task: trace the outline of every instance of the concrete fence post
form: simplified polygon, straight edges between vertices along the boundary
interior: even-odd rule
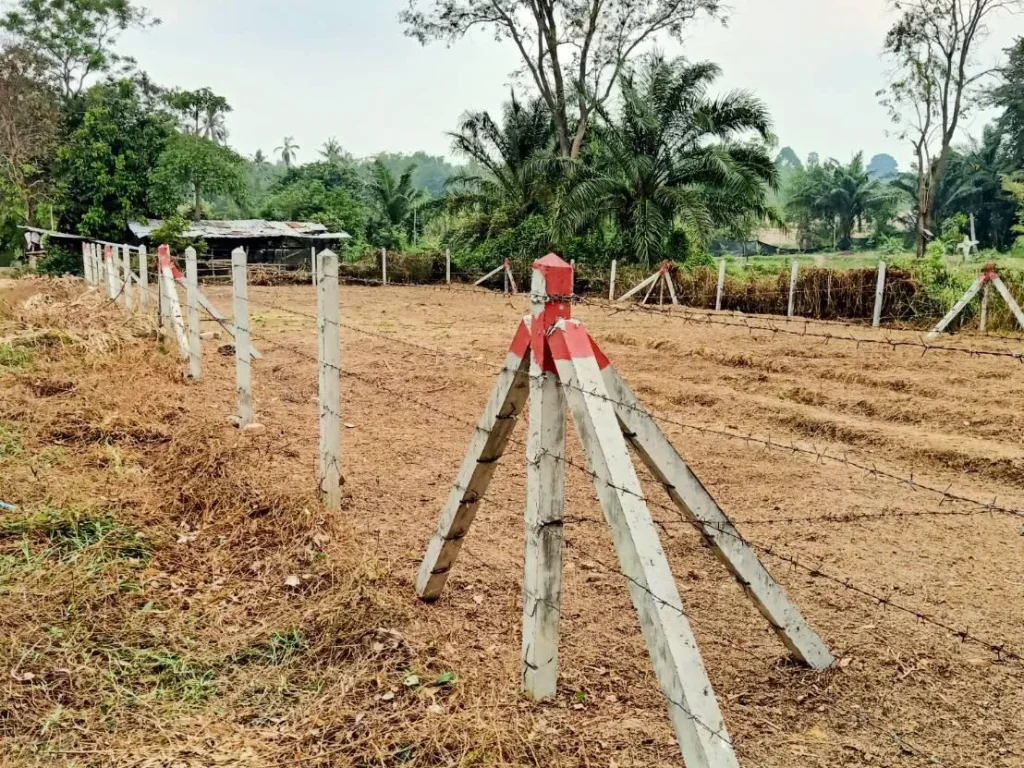
[[[989,282],[986,282],[983,288],[981,306],[980,322],[979,329],[981,333],[987,333],[988,315],[989,310],[990,292],[991,286]]]
[[[617,268],[617,260],[613,259],[611,265],[609,295],[609,301],[614,301],[615,299],[616,278]]]
[[[197,254],[194,248],[190,247],[185,250],[188,318],[189,362],[190,377],[195,380],[202,378],[202,359],[200,322]]]
[[[139,291],[140,298],[139,300],[140,306],[146,307],[148,300],[149,285],[148,264],[148,255],[146,246],[142,245],[138,247],[139,274],[138,272],[140,290]]]
[[[123,285],[122,289],[124,296],[124,303],[125,309],[129,312],[133,312],[135,307],[134,294],[133,273],[131,261],[131,249],[126,244],[120,247],[123,278]]]
[[[796,293],[799,268],[798,262],[794,260],[792,263],[789,295],[788,310],[787,317],[794,317],[796,306]]]
[[[113,301],[118,297],[118,271],[113,255],[113,249],[109,246],[104,247],[104,266],[107,280],[108,298]]]
[[[449,287],[451,284],[451,253],[450,249],[446,249],[445,255],[446,261],[446,283]]]
[[[382,254],[381,268],[382,270],[382,284],[387,287],[388,283],[387,260],[388,253],[386,248],[382,248],[381,254]]]
[[[726,274],[726,260],[724,256],[720,260],[719,274],[718,278],[715,309],[718,311],[722,311],[724,290]]]
[[[169,246],[161,245],[158,250],[159,258],[159,275],[162,288],[161,296],[164,308],[163,317],[177,341],[180,357],[187,360],[189,356],[189,350],[185,327],[174,278]]]
[[[244,248],[237,248],[232,253],[232,276],[235,336],[236,380],[238,411],[238,427],[244,429],[253,423],[252,374],[251,368],[252,364],[250,349],[250,326],[247,278],[247,256]]]
[[[92,285],[93,283],[92,270],[92,266],[88,250],[88,243],[84,242],[83,241],[82,246],[83,272],[83,276],[87,284]]]
[[[341,510],[341,480],[340,457],[341,448],[340,349],[340,318],[338,256],[329,249],[319,254],[318,327],[319,386],[319,423],[320,431],[319,454],[319,477],[321,500],[331,511]]]
[[[311,267],[312,277],[311,275],[312,284],[315,288],[318,284],[318,262],[316,249],[315,246],[311,248]]]
[[[879,261],[878,272],[873,319],[873,327],[880,327],[884,301],[884,295],[887,267],[885,262]]]

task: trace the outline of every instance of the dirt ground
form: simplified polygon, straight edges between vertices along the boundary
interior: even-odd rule
[[[584,305],[573,310],[651,411],[672,421],[661,426],[748,540],[825,573],[831,580],[762,551],[764,562],[839,659],[836,670],[816,674],[797,665],[734,581],[643,470],[640,474],[742,766],[1024,766],[1024,664],[836,583],[842,581],[1024,656],[1024,519],[959,502],[833,461],[680,426],[685,423],[807,446],[1005,508],[1024,509],[1023,367],[1019,361],[797,337],[687,322],[676,316]],[[11,703],[5,732],[13,764],[59,755],[67,764],[198,765],[224,764],[678,766],[681,760],[590,477],[567,466],[567,516],[559,696],[555,703],[534,705],[518,697],[525,458],[518,444],[503,458],[441,602],[427,606],[414,599],[415,571],[517,323],[528,310],[526,298],[428,288],[342,287],[342,322],[370,334],[342,328],[344,513],[319,524],[325,532],[315,548],[330,563],[374,563],[364,592],[378,584],[389,595],[378,645],[399,634],[410,658],[378,667],[372,697],[358,685],[308,683],[300,692],[242,706],[237,662],[200,706],[160,711],[160,719],[116,720],[103,734],[90,727],[58,738],[34,733]],[[240,436],[225,420],[234,410],[234,360],[207,342],[201,382],[181,381],[181,366],[167,354],[151,372],[151,354],[122,352],[117,375],[78,370],[91,386],[63,395],[65,412],[88,390],[92,405],[119,401],[133,413],[162,412],[195,453],[222,443],[226,462],[238,453],[301,499],[312,498],[317,461],[316,302],[312,287],[250,287],[253,333],[264,358],[253,367],[258,432]],[[317,623],[360,603],[322,603],[331,590],[289,593],[288,576],[317,581],[320,566],[283,542],[279,556],[218,571],[245,609],[241,616],[229,600],[203,606],[190,648],[235,647],[225,633],[276,629],[280,600],[298,621]],[[161,513],[180,537],[167,551],[231,534],[209,510],[190,515],[202,495],[191,488],[222,454],[211,454],[173,476],[188,487]],[[203,565],[160,554],[149,571],[187,592],[190,575],[213,582]],[[43,712],[45,692],[25,693],[27,637],[6,645],[15,695]],[[0,498],[29,507],[44,498],[24,471],[0,482]],[[418,722],[420,736],[368,746],[360,722],[385,731],[401,720]],[[334,681],[349,660],[295,660]],[[1017,352],[1007,341],[959,337],[958,346]],[[443,680],[427,696],[419,680],[449,669],[457,675],[456,693]],[[13,423],[36,401],[23,392],[0,416]],[[53,434],[27,428],[26,452],[46,451]],[[166,484],[154,455],[137,457],[143,475]],[[211,285],[206,294],[230,317],[230,289]],[[311,503],[288,509],[292,517],[324,518]],[[568,458],[586,463],[570,428]],[[30,387],[31,375],[22,373],[6,390]],[[91,487],[116,497],[107,478]],[[882,339],[885,334],[863,328],[857,336]]]

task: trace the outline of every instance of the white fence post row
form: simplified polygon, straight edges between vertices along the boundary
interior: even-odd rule
[[[148,274],[148,256],[146,246],[143,245],[138,247],[139,261],[139,274],[138,272],[140,290],[139,293],[139,302],[140,306],[145,307],[148,302],[149,283]]]
[[[382,282],[384,286],[388,286],[387,257],[388,253],[386,248],[382,248]]]
[[[169,246],[161,245],[158,250],[159,256],[159,276],[163,290],[162,295],[164,310],[163,316],[178,344],[179,354],[182,359],[187,359],[189,355],[189,350],[180,303],[178,297],[173,273]]]
[[[885,261],[880,261],[878,267],[878,273],[875,302],[873,317],[873,327],[880,327],[884,300],[884,295],[887,267]]]
[[[613,259],[611,263],[610,283],[609,294],[609,301],[614,301],[615,299],[616,276],[617,270],[617,260]]]
[[[329,249],[319,254],[318,301],[319,411],[320,440],[319,445],[319,483],[321,498],[326,507],[333,511],[341,511],[341,476],[340,455],[341,451],[340,344],[340,313],[338,256]]]
[[[450,249],[446,249],[445,255],[446,259],[446,283],[449,287],[451,284],[451,253]]]
[[[792,264],[789,296],[788,309],[788,317],[793,317],[795,314],[795,307],[797,280],[798,280],[799,264],[794,260]]]
[[[238,248],[232,252],[232,276],[235,336],[236,382],[238,409],[238,427],[244,429],[253,423],[253,412],[249,317],[247,278],[247,256],[244,249]]]
[[[124,296],[124,304],[126,311],[130,312],[134,311],[135,305],[134,297],[133,272],[131,262],[131,249],[126,244],[120,247],[121,259],[121,263],[123,270],[123,285],[122,289]]]
[[[189,328],[188,334],[189,346],[189,366],[190,376],[194,381],[202,378],[202,356],[199,313],[197,252],[194,248],[190,247],[185,251],[188,318]]]
[[[720,266],[717,286],[716,303],[715,309],[718,311],[722,311],[724,289],[726,274],[726,260],[724,256],[720,259]]]

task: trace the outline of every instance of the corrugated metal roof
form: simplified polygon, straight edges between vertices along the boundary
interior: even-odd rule
[[[312,222],[278,222],[256,219],[258,220],[227,220],[221,221],[207,220],[190,223],[189,229],[183,234],[184,238],[209,240],[214,239],[286,238],[329,240],[341,240],[350,239],[350,235],[344,232],[330,233],[325,225]],[[163,222],[159,220],[149,220],[145,223],[137,222],[129,222],[129,228],[136,238],[148,238]]]

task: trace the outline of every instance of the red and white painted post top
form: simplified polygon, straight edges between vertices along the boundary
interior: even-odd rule
[[[184,274],[179,269],[171,256],[169,246],[167,245],[160,245],[158,248],[158,263],[161,273],[165,267],[171,271],[172,277],[176,280],[183,278]]]
[[[986,263],[980,276],[983,283],[987,283],[994,282],[999,276],[995,264],[991,262]]]
[[[551,253],[533,263],[534,274],[531,289],[532,312],[531,329],[531,347],[535,360],[545,372],[556,373],[556,368],[547,341],[548,334],[559,320],[567,320],[571,318],[571,298],[574,286],[573,267],[556,254]]]

